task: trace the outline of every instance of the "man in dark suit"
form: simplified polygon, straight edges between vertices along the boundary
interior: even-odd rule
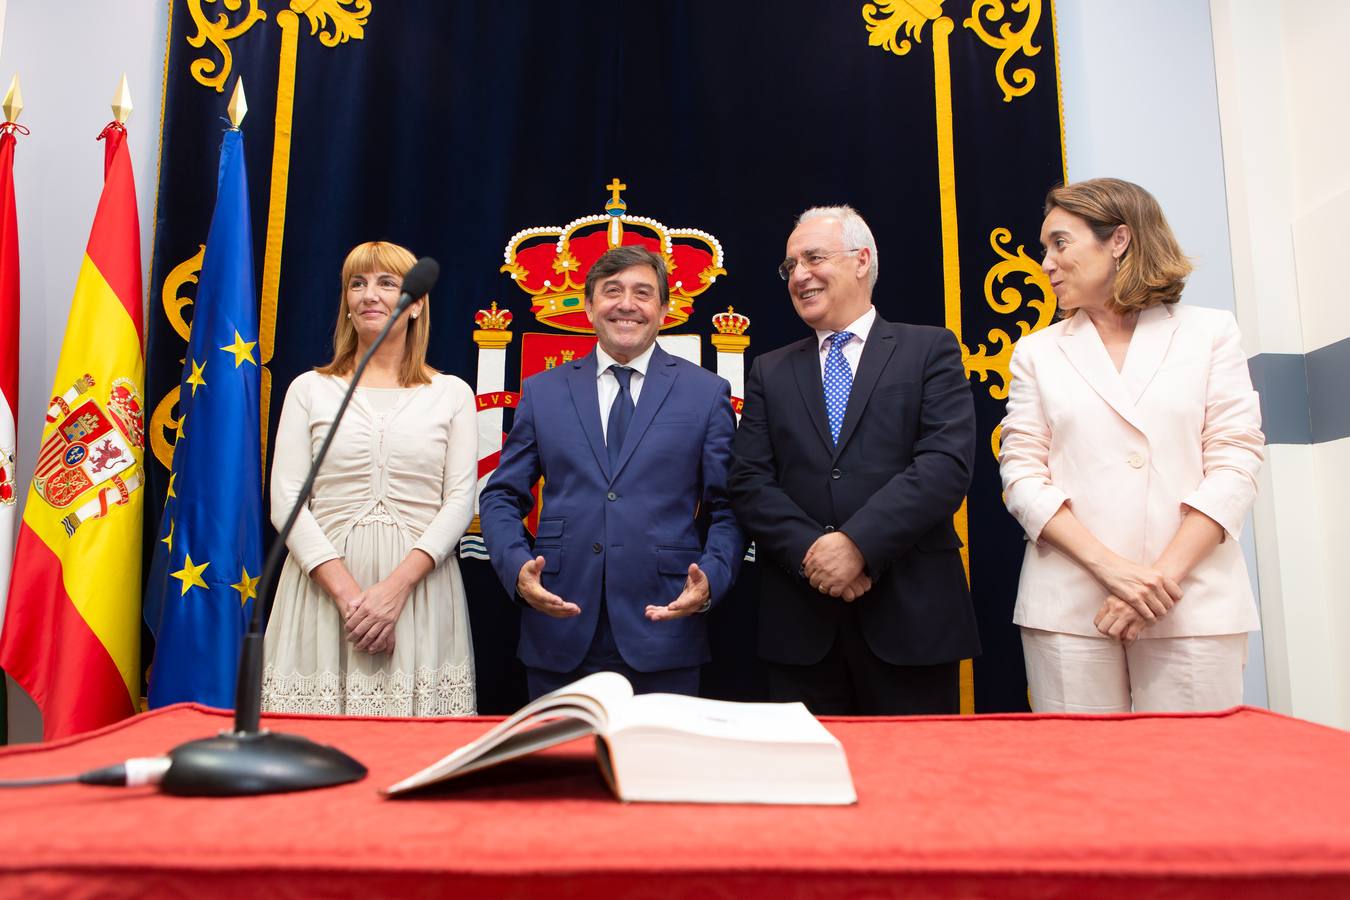
[[[528,378],[498,467],[480,496],[480,521],[492,563],[506,590],[524,601],[518,655],[525,665],[531,699],[598,670],[625,673],[637,690],[697,694],[700,666],[710,658],[704,613],[724,595],[736,578],[745,546],[725,489],[735,425],[728,382],[713,373],[663,351],[654,341],[669,308],[668,278],[662,258],[641,246],[610,249],[589,270],[585,284],[585,309],[599,340],[592,354]],[[534,506],[530,488],[543,476],[542,510],[532,548],[521,520]]]
[[[815,714],[906,714],[959,712],[959,660],[979,653],[977,628],[952,519],[969,487],[975,447],[975,414],[958,342],[946,329],[887,322],[878,316],[871,300],[877,273],[877,248],[870,229],[853,208],[819,207],[803,213],[789,239],[781,273],[798,316],[815,332],[812,336],[757,358],[749,375],[730,484],[736,514],[756,545],[760,566],[759,654],[768,664],[770,695],[775,700],[803,700]]]

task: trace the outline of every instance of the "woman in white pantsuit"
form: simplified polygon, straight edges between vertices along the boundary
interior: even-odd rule
[[[1232,314],[1178,304],[1189,267],[1154,197],[1137,185],[1115,179],[1095,179],[1054,188],[1047,197],[1042,237],[1043,263],[1064,320],[1018,341],[1011,361],[1012,383],[1001,435],[1000,462],[1006,505],[1028,535],[1013,621],[1021,627],[1032,706],[1037,711],[1100,712],[1215,709],[1240,704],[1247,633],[1260,627],[1237,534],[1255,496],[1263,445],[1258,404]]]

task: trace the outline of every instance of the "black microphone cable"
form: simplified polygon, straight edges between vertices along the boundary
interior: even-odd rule
[[[124,762],[87,771],[79,774],[22,779],[0,779],[0,789],[37,787],[76,783],[115,787],[135,787],[147,785],[159,785],[171,764],[171,758],[166,756],[130,758]]]

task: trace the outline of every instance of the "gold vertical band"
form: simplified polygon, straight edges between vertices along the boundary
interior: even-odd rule
[[[1063,183],[1068,184],[1066,133],[1064,122],[1064,112],[1062,78],[1060,66],[1057,14],[1053,0],[1049,0],[1052,39],[1054,52],[1053,56],[1056,80],[1057,107],[1063,178]]]
[[[960,712],[964,715],[975,714],[973,659],[963,659],[960,663],[959,674],[960,696]],[[968,525],[968,502],[964,499],[954,518],[954,525],[962,543],[960,553],[969,586],[970,580]]]
[[[933,22],[933,38],[938,175],[942,242],[945,324],[956,336],[958,341],[962,340],[960,276],[951,77],[948,38],[954,28],[952,20],[944,16]]]
[[[261,418],[261,446],[265,466],[269,436],[271,376],[267,363],[273,358],[286,208],[298,50],[299,20],[295,13],[287,9],[276,13],[276,21],[282,32],[276,99],[274,134],[265,250],[260,297],[259,348],[261,367],[260,412]]]
[[[951,68],[948,39],[955,27],[950,18],[944,16],[933,21],[932,27],[939,197],[942,244],[945,326],[962,342],[961,293],[955,169]],[[974,714],[974,684],[972,659],[964,659],[960,665],[960,710],[962,714]],[[961,556],[968,584],[970,580],[968,515],[967,501],[963,501],[952,521],[962,543]]]

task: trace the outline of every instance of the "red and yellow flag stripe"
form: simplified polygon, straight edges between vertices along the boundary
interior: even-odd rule
[[[47,740],[95,728],[134,713],[140,690],[140,611],[142,519],[142,430],[134,420],[123,427],[123,444],[134,456],[134,466],[120,473],[118,481],[97,483],[61,508],[50,503],[34,485],[30,487],[19,539],[0,647],[0,664],[33,698],[42,712]],[[136,414],[143,405],[144,365],[139,230],[133,174],[122,125],[106,128],[105,182],[77,282],[52,393],[59,398],[86,375],[94,383],[86,392],[107,412],[114,383],[133,386]],[[42,440],[45,446],[63,421],[50,415]],[[70,515],[93,502],[93,512],[71,529]]]

